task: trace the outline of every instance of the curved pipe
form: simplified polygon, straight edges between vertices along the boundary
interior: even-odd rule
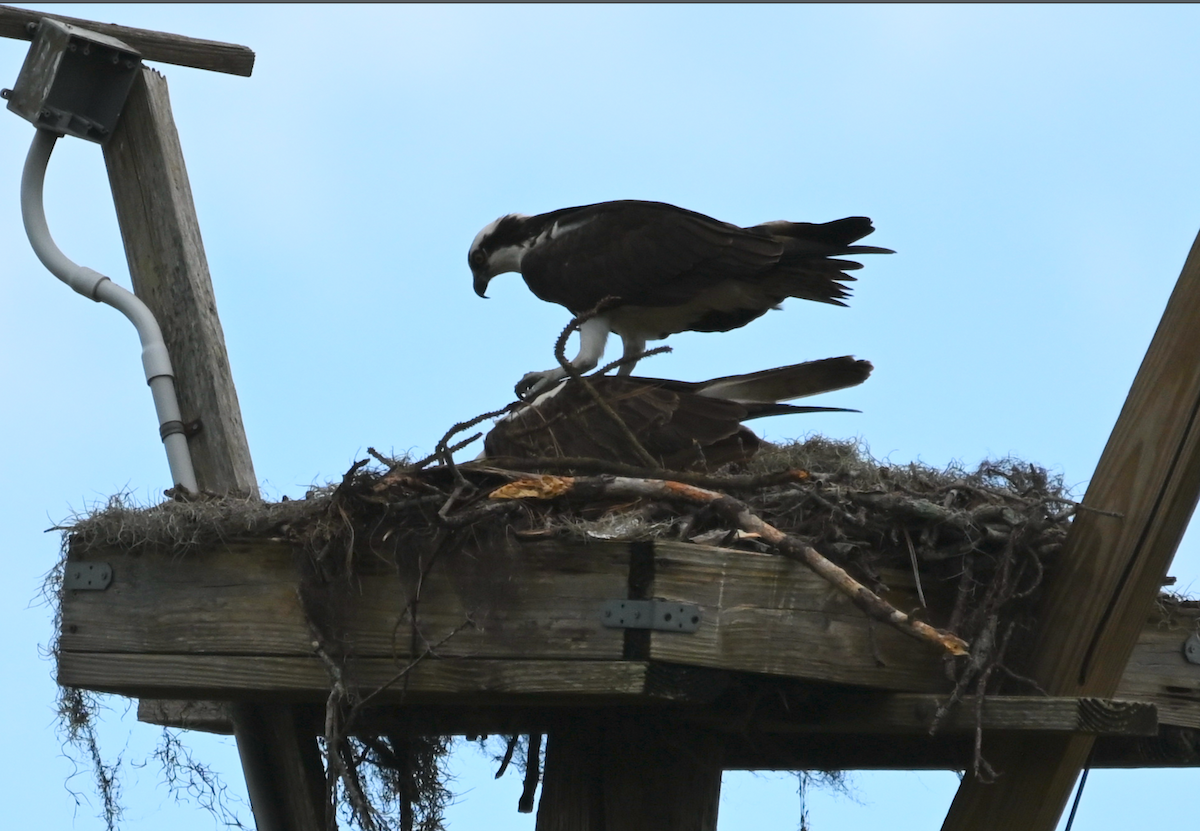
[[[130,292],[94,270],[77,265],[62,253],[53,240],[46,221],[43,200],[44,179],[48,161],[59,135],[51,131],[38,129],[26,159],[21,182],[21,209],[27,235],[36,255],[49,271],[77,292],[95,301],[106,303],[123,313],[135,325],[142,347],[142,360],[146,378],[152,394],[173,482],[196,494],[198,489],[174,385],[174,374],[160,328],[153,314],[142,301]]]

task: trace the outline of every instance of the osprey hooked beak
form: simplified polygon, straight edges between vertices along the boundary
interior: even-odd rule
[[[473,277],[473,285],[475,293],[481,298],[488,299],[485,293],[491,278],[484,272],[474,272]]]
[[[468,264],[473,276],[473,285],[475,293],[480,297],[486,299],[485,293],[489,283],[495,272],[490,266],[488,255],[482,247],[480,241],[485,232],[481,232],[473,243],[468,255]]]

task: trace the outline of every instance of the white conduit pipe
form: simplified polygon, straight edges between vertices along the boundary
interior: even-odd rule
[[[132,293],[92,269],[77,265],[62,253],[53,240],[46,221],[43,200],[44,179],[48,161],[59,135],[51,131],[38,129],[27,157],[21,183],[21,209],[27,236],[37,256],[49,271],[77,292],[95,301],[106,303],[123,313],[134,324],[142,345],[142,360],[146,378],[152,394],[173,482],[193,493],[199,492],[176,394],[172,367],[159,325],[147,306]]]

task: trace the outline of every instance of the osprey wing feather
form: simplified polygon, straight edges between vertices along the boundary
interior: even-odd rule
[[[780,258],[784,247],[776,240],[698,215],[655,203],[628,202],[582,207],[557,222],[559,230],[552,230],[531,246],[522,263],[521,273],[535,295],[560,304],[577,314],[592,308],[606,297],[619,297],[624,305],[656,307],[678,305],[708,285],[770,266]]]

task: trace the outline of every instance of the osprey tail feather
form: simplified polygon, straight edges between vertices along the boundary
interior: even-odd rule
[[[696,391],[701,396],[726,399],[744,403],[772,404],[855,386],[864,382],[872,372],[874,366],[868,361],[855,359],[851,356],[842,356],[738,375],[715,378],[701,383]]]

